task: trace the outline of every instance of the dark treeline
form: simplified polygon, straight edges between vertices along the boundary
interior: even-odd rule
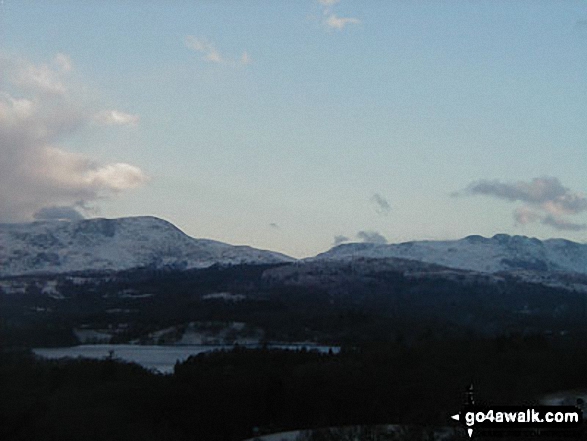
[[[422,341],[416,344],[382,343],[344,349],[340,354],[246,349],[197,355],[176,366],[175,375],[163,376],[148,372],[135,365],[111,360],[41,361],[22,353],[3,353],[0,359],[0,440],[242,440],[256,433],[338,426],[398,423],[437,426],[450,425],[450,416],[459,410],[463,400],[464,387],[471,382],[476,386],[478,404],[535,404],[541,395],[550,392],[586,386],[587,354],[582,341],[558,343],[539,337],[517,335],[497,338],[444,341]]]
[[[587,335],[586,297],[582,293],[525,282],[506,277],[498,282],[483,278],[469,280],[449,279],[438,276],[407,278],[399,271],[384,271],[371,274],[313,274],[315,284],[298,285],[285,281],[267,281],[262,275],[270,266],[244,266],[218,267],[183,272],[171,271],[137,270],[97,276],[88,283],[76,284],[67,276],[52,276],[63,298],[54,298],[42,293],[43,278],[32,276],[18,279],[27,285],[26,292],[19,295],[0,293],[0,343],[4,346],[63,346],[77,343],[71,330],[84,326],[96,329],[105,329],[124,324],[124,332],[115,333],[113,343],[121,343],[140,339],[149,333],[171,326],[184,326],[190,322],[245,322],[252,328],[261,328],[267,340],[291,341],[312,340],[326,343],[357,344],[375,341],[413,341],[421,338],[452,339],[471,335],[494,336],[510,333],[537,334],[565,333]],[[203,299],[207,293],[229,292],[245,296],[244,300],[236,302]],[[136,295],[123,295],[128,291]]]

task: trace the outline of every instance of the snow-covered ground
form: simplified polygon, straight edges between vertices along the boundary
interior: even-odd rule
[[[581,244],[561,239],[541,240],[524,236],[513,236],[499,234],[489,238],[478,236],[469,236],[463,239],[450,241],[421,241],[392,244],[351,243],[337,246],[307,261],[350,260],[358,258],[401,258],[441,265],[445,267],[491,273],[514,270],[559,271],[587,274],[587,244]]]
[[[295,262],[295,259],[276,252],[260,250],[245,246],[235,246],[208,239],[193,239],[168,222],[154,217],[143,216],[114,219],[89,219],[77,221],[46,221],[23,224],[0,224],[0,277],[30,274],[49,274],[112,270],[116,271],[144,267],[160,268],[169,267],[180,269],[203,268],[214,265],[262,264]],[[400,258],[435,264],[451,268],[488,273],[516,270],[560,272],[587,274],[587,245],[560,239],[541,240],[524,236],[498,234],[490,238],[472,235],[460,240],[444,241],[418,241],[393,244],[351,243],[339,245],[326,252],[304,260],[317,262],[348,260],[359,258]],[[51,291],[52,287],[47,285],[46,290]]]
[[[303,432],[298,430],[299,431],[293,431],[283,432],[265,435],[252,438],[243,441],[296,441],[300,436]]]
[[[246,296],[242,294],[234,294],[227,292],[220,292],[218,293],[213,293],[207,294],[202,296],[202,300],[221,300],[233,302],[238,302],[246,299]]]
[[[215,264],[231,265],[244,263],[263,264],[294,261],[290,257],[275,252],[260,250],[247,246],[235,246],[208,239],[193,239],[168,222],[154,217],[143,216],[114,219],[91,219],[76,221],[47,221],[19,224],[0,224],[0,277],[40,273],[65,273],[85,271],[123,270],[142,267],[172,267],[182,269],[210,267]]]

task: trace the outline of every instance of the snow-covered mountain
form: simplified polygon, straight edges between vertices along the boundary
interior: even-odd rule
[[[587,244],[581,244],[562,239],[541,240],[524,236],[511,236],[503,234],[498,234],[489,239],[476,235],[453,241],[420,241],[391,244],[352,243],[339,245],[309,260],[315,261],[332,260],[351,260],[357,258],[401,258],[436,264],[447,267],[489,273],[494,273],[502,271],[523,270],[559,272],[570,272],[587,274]]]
[[[89,219],[77,221],[46,221],[21,224],[0,224],[0,277],[33,274],[51,274],[84,271],[124,270],[145,267],[158,268],[171,267],[179,269],[202,268],[217,265],[288,263],[296,260],[280,253],[255,249],[247,246],[235,246],[216,241],[189,237],[169,222],[152,216],[112,219]],[[358,258],[373,259],[399,258],[439,265],[445,267],[486,273],[527,270],[533,273],[556,272],[587,274],[587,244],[581,244],[562,239],[539,240],[535,238],[499,234],[489,238],[472,236],[452,241],[418,241],[384,245],[367,243],[352,243],[339,245],[326,252],[304,261],[309,262],[346,261]]]
[[[48,273],[65,273],[81,271],[123,270],[144,267],[162,268],[171,267],[186,269],[208,267],[216,264],[231,265],[244,263],[255,264],[267,264],[293,261],[294,259],[279,253],[255,249],[247,246],[235,246],[212,240],[191,238],[167,221],[153,217],[129,217],[116,219],[89,219],[77,221],[47,221],[19,224],[0,224],[0,276]]]

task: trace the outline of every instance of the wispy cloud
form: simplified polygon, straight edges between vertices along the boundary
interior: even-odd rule
[[[377,213],[382,215],[386,215],[391,211],[391,207],[388,201],[382,196],[378,193],[376,193],[371,197],[371,202],[375,204],[376,209]]]
[[[252,63],[251,57],[249,55],[247,51],[244,51],[241,56],[240,59],[240,63],[244,65],[247,65]]]
[[[514,218],[518,224],[526,224],[534,222],[539,222],[559,230],[571,230],[575,231],[587,229],[587,225],[574,223],[563,217],[572,216],[587,211],[587,197],[584,193],[574,192],[562,185],[557,177],[541,177],[533,179],[529,182],[518,181],[513,183],[501,182],[497,180],[482,180],[471,183],[464,191],[452,194],[456,196],[467,195],[480,195],[489,196],[513,202],[521,202],[525,204],[514,211]]]
[[[135,125],[139,124],[140,116],[127,113],[117,110],[104,110],[99,112],[94,115],[94,121],[99,124],[104,125]]]
[[[54,57],[53,62],[62,72],[70,72],[73,68],[73,64],[71,59],[68,55],[61,53],[59,53]]]
[[[526,206],[522,206],[514,210],[514,218],[517,223],[523,225],[539,221],[541,219],[541,215],[531,208]]]
[[[336,246],[346,242],[349,242],[350,240],[351,239],[343,235],[337,235],[334,237],[333,244],[335,246]]]
[[[340,17],[335,14],[330,14],[324,21],[327,27],[339,30],[343,30],[346,25],[353,24],[360,24],[361,22],[359,19],[350,17]]]
[[[359,241],[365,243],[384,244],[388,243],[387,239],[381,234],[379,232],[371,230],[360,230],[354,237]],[[351,238],[344,235],[335,235],[333,241],[333,246],[337,246],[348,242],[352,242]]]
[[[247,51],[244,51],[240,57],[227,58],[220,54],[215,45],[207,39],[196,37],[192,35],[187,35],[184,40],[186,47],[201,54],[204,60],[212,63],[232,65],[247,65],[252,63],[252,60]]]
[[[30,94],[41,95],[65,95],[67,92],[67,88],[64,82],[64,76],[72,70],[72,63],[69,57],[65,54],[59,53],[48,63],[33,64],[21,59],[2,59],[1,61],[8,70],[8,78],[10,83],[22,91]]]
[[[587,224],[583,223],[584,224],[574,223],[561,218],[551,215],[546,215],[541,219],[541,223],[552,227],[558,230],[576,231],[580,231],[587,230]]]
[[[377,231],[366,231],[362,230],[357,233],[356,237],[366,243],[385,244],[388,242],[386,238]]]
[[[197,38],[189,34],[185,39],[185,43],[188,48],[193,50],[202,54],[204,59],[211,62],[218,63],[223,62],[223,59],[213,44],[205,39]]]
[[[84,216],[73,206],[53,206],[49,207],[44,207],[37,211],[32,217],[36,220],[68,220],[72,221],[84,219]]]
[[[83,154],[71,152],[57,144],[95,121],[95,112],[89,111],[89,105],[70,87],[66,76],[74,66],[66,54],[58,54],[50,63],[38,64],[6,58],[0,60],[5,67],[7,80],[0,88],[0,192],[0,221],[17,222],[55,214],[55,207],[61,207],[63,215],[66,207],[82,206],[144,184],[147,180],[145,173],[137,167],[126,163],[112,163],[102,164]]]
[[[340,2],[338,0],[318,0],[318,2],[322,7],[322,11],[323,17],[322,22],[325,27],[329,29],[333,29],[341,31],[348,25],[355,24],[359,24],[362,22],[358,18],[350,17],[341,17],[333,12],[333,7]]]

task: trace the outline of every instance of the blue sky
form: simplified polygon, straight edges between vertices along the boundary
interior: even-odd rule
[[[316,1],[25,1],[5,0],[0,7],[0,155],[0,221],[11,222],[48,218],[52,213],[112,217],[149,214],[169,220],[190,235],[280,251],[298,257],[316,254],[339,242],[459,238],[471,234],[505,233],[586,241],[587,97],[587,4],[583,1]]]

